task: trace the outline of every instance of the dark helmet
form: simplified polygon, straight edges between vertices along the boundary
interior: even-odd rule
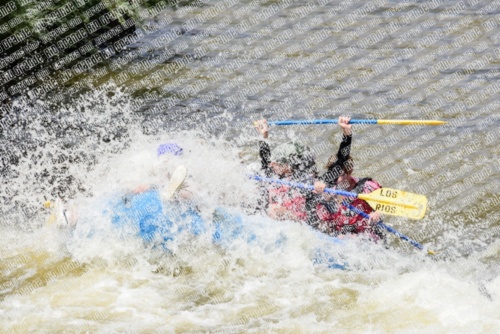
[[[308,147],[306,147],[296,142],[288,142],[280,145],[273,150],[273,160],[279,163],[285,163],[290,165],[295,173],[316,173],[315,162],[314,158]]]
[[[292,164],[298,159],[302,157],[304,151],[304,147],[298,143],[294,142],[288,142],[290,143],[285,143],[278,146],[273,150],[273,158],[276,162],[283,163]]]

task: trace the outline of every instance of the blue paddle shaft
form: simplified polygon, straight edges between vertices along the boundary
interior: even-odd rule
[[[314,186],[299,183],[276,179],[262,177],[255,175],[250,176],[250,178],[255,180],[260,181],[275,183],[299,188],[309,190],[314,190]],[[339,195],[347,197],[352,197],[357,198],[358,194],[345,191],[341,190],[337,190],[329,188],[324,188],[324,192],[336,195]]]
[[[403,240],[407,241],[418,249],[423,250],[424,248],[422,245],[415,241],[409,238],[393,228],[384,224],[381,220],[378,224],[380,225],[388,231],[394,234]]]
[[[271,125],[290,125],[311,124],[338,124],[338,120],[336,119],[324,119],[322,120],[298,120],[276,121],[269,121],[268,124]],[[377,124],[377,120],[350,119],[349,124]]]

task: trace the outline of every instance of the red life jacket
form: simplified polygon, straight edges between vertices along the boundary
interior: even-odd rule
[[[273,187],[268,189],[269,193],[269,206],[273,205],[277,205],[285,208],[287,212],[291,213],[295,220],[306,220],[307,216],[306,207],[306,200],[305,196],[295,189],[288,186],[283,185],[278,187]]]
[[[337,210],[333,212],[323,203],[319,203],[316,207],[316,213],[321,222],[320,224],[322,229],[326,232],[347,233],[361,233],[372,230],[372,226],[369,224],[368,219],[364,218],[360,215],[355,213],[346,206],[341,204],[336,206]],[[351,191],[357,193],[369,193],[381,187],[379,183],[369,178],[359,180],[355,179],[358,182],[356,187]],[[369,214],[374,211],[368,203],[363,200],[356,198],[353,199],[345,198],[344,201],[366,213]]]

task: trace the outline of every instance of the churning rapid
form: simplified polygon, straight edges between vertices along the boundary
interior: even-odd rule
[[[409,333],[494,333],[500,331],[500,237],[497,101],[498,25],[497,8],[481,1],[327,1],[294,1],[207,1],[176,5],[160,1],[129,1],[147,9],[134,26],[120,23],[126,36],[101,33],[101,40],[122,41],[101,45],[100,54],[114,50],[101,60],[108,74],[89,80],[77,76],[43,96],[34,86],[3,101],[1,118],[0,295],[0,333]],[[386,187],[425,195],[430,202],[423,220],[383,215],[384,222],[425,246],[424,252],[388,232],[386,245],[348,234],[337,240],[296,221],[276,221],[256,209],[261,195],[260,184],[248,176],[260,173],[258,136],[252,121],[263,118],[270,120],[335,118],[348,114],[358,119],[438,119],[449,122],[444,126],[353,125],[352,152],[356,176],[370,176]],[[126,211],[135,194],[145,189],[165,189],[180,165],[188,168],[183,190],[189,193],[187,200],[170,202],[176,213],[168,217],[168,239],[149,229],[151,225],[131,226],[117,212],[117,202]],[[313,149],[318,167],[339,147],[342,131],[336,124],[270,127],[269,142],[273,148],[292,139]],[[57,70],[50,61],[45,66],[56,71],[73,61],[67,49],[58,57]],[[0,7],[0,19],[13,23],[9,7]],[[175,144],[183,153],[158,151],[164,144]],[[77,8],[91,9],[90,1],[72,1]],[[31,1],[16,1],[16,6],[32,6]]]

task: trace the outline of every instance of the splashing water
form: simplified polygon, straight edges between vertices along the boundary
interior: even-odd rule
[[[257,185],[246,177],[253,167],[258,152],[255,141],[246,140],[253,130],[230,115],[220,116],[220,125],[229,122],[242,132],[228,131],[213,137],[195,125],[188,129],[172,123],[156,127],[154,134],[145,135],[143,129],[151,125],[146,116],[131,112],[130,98],[114,86],[90,92],[68,105],[39,101],[14,106],[20,123],[27,118],[22,131],[8,133],[8,145],[2,148],[9,163],[1,172],[8,184],[0,190],[5,203],[2,209],[0,304],[0,328],[2,332],[151,332],[332,332],[402,332],[417,331],[440,332],[497,332],[500,328],[500,282],[498,275],[499,241],[484,240],[471,246],[455,231],[465,225],[457,220],[455,230],[437,229],[423,241],[432,242],[447,250],[444,254],[431,258],[392,238],[388,248],[354,238],[334,243],[303,225],[288,221],[278,222],[253,211],[259,195]],[[188,167],[187,186],[196,195],[193,199],[207,228],[197,236],[183,230],[164,246],[142,240],[134,228],[117,228],[112,222],[109,203],[142,186],[163,185],[179,164]],[[41,207],[45,199],[61,198],[77,223],[74,228],[46,224],[51,213]],[[221,207],[239,220],[239,236],[214,242],[217,221],[213,213]],[[184,148],[182,156],[157,155],[158,145],[173,142]],[[426,228],[446,223],[430,214],[421,225]],[[328,268],[330,258],[346,266],[346,270]],[[415,232],[420,228],[404,221],[398,225]],[[288,129],[287,138],[300,135]],[[174,225],[181,226],[184,222],[177,220]]]

